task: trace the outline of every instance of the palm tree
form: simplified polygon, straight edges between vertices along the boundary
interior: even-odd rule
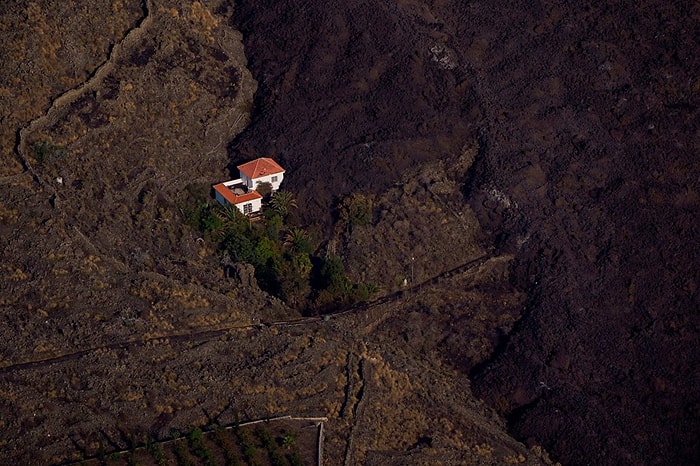
[[[287,216],[291,208],[297,208],[296,200],[291,192],[285,191],[278,191],[273,194],[272,198],[270,201],[270,207],[278,214],[283,218]]]
[[[293,228],[286,231],[283,242],[284,246],[294,253],[298,253],[302,252],[309,253],[311,248],[311,244],[309,234],[304,229],[298,228]]]
[[[215,233],[224,236],[226,232],[231,231],[240,226],[243,221],[247,219],[235,205],[229,204],[223,206],[216,206],[214,214],[221,222],[221,226],[215,230]]]

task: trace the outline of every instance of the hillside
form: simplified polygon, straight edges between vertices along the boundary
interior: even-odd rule
[[[238,18],[253,74],[261,77],[258,98],[261,117],[237,139],[234,148],[265,147],[309,180],[298,196],[321,204],[311,215],[322,215],[332,193],[384,189],[396,180],[395,172],[439,159],[465,195],[450,197],[471,207],[483,230],[483,244],[514,255],[508,285],[527,296],[514,325],[502,326],[492,338],[496,349],[488,361],[474,368],[461,353],[456,365],[470,374],[476,394],[508,419],[509,431],[524,442],[543,444],[557,460],[570,464],[690,464],[698,461],[698,379],[694,374],[698,361],[697,227],[698,209],[698,58],[696,54],[700,11],[690,4],[649,1],[618,3],[614,6],[553,2],[399,2],[384,4],[356,1],[332,8],[286,2],[240,2]],[[394,215],[396,227],[349,245],[350,261],[387,264],[383,238],[420,232],[419,213],[405,223]],[[470,147],[476,150],[474,166],[464,175],[458,160]],[[443,261],[464,250],[462,244],[447,242]],[[418,247],[400,250],[403,259],[427,257]],[[432,222],[436,244],[447,240]],[[451,325],[468,328],[468,323],[456,319]],[[396,333],[408,324],[397,322]]]
[[[697,316],[698,118],[698,8],[651,1],[621,3],[615,7],[501,2],[346,2],[336,5],[281,1],[103,0],[76,7],[39,0],[10,2],[0,10],[3,71],[0,75],[0,171],[0,336],[0,449],[18,464],[55,464],[128,448],[133,438],[163,440],[190,429],[286,415],[327,417],[324,464],[547,464],[552,459],[567,464],[684,464],[698,460]],[[229,178],[238,163],[260,156],[271,156],[286,168],[284,187],[298,199],[293,221],[309,231],[317,257],[338,255],[350,279],[379,287],[372,301],[317,317],[260,289],[249,264],[232,264],[217,248],[216,238],[188,225],[184,206],[207,195],[210,184]],[[372,205],[367,220],[354,224],[341,221],[340,205],[354,194]]]
[[[382,281],[376,265],[368,269],[389,297],[371,307],[332,318],[299,320],[299,313],[252,284],[244,266],[229,278],[211,241],[187,225],[180,206],[205,186],[229,177],[228,167],[242,153],[229,153],[229,144],[249,122],[257,84],[246,67],[240,33],[232,27],[233,7],[195,2],[100,2],[89,9],[56,9],[53,3],[11,4],[3,12],[5,55],[16,66],[3,75],[4,115],[2,198],[2,336],[0,367],[3,415],[0,442],[6,458],[25,464],[55,464],[128,448],[133,439],[166,439],[195,427],[282,415],[328,416],[324,454],[327,464],[376,463],[410,457],[419,462],[512,461],[539,464],[547,459],[541,448],[530,450],[507,435],[503,421],[470,394],[467,374],[456,372],[432,352],[417,356],[400,342],[393,344],[374,328],[410,308],[420,313],[420,302],[436,302],[433,284],[403,297],[397,276],[407,277],[398,253],[418,244],[429,256],[417,263],[413,280],[422,282],[483,255],[474,215],[452,197],[459,194],[458,175],[446,175],[443,167],[429,168],[420,181],[434,184],[438,196],[407,174],[396,173],[394,191],[376,191],[377,206],[386,206],[387,219],[378,219],[377,231],[394,224],[393,215],[409,218],[421,212],[430,214],[419,234],[394,236],[388,243],[394,278]],[[481,261],[443,279],[465,284],[460,301],[491,302],[492,298],[473,288],[475,283],[503,283],[508,257]],[[455,239],[465,244],[463,254],[441,261],[447,251],[431,243],[430,223],[442,223],[445,242]],[[340,253],[368,232],[368,228],[319,235],[319,243],[337,242]],[[501,324],[494,306],[483,310],[490,332]],[[296,193],[302,178],[291,168],[288,188]],[[475,152],[466,149],[459,177],[468,169]],[[464,211],[465,218],[456,219],[445,202]],[[364,266],[348,256],[349,273]],[[472,356],[480,361],[488,351],[480,350]],[[263,146],[248,155],[265,152]]]

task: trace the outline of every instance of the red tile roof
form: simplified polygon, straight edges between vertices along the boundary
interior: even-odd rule
[[[213,189],[222,195],[229,203],[234,204],[238,204],[249,201],[257,199],[262,199],[262,195],[256,191],[252,190],[246,193],[242,194],[236,194],[223,183],[220,183],[213,186]]]
[[[273,159],[262,157],[238,166],[240,172],[250,179],[254,179],[274,174],[283,173],[286,171],[278,164]]]

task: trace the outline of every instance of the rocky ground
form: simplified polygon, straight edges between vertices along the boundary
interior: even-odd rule
[[[114,1],[92,2],[89,8],[61,6],[49,1],[11,2],[0,11],[0,37],[5,66],[0,76],[1,164],[0,369],[0,447],[14,460],[28,464],[51,464],[96,454],[101,444],[124,449],[130,434],[166,439],[173,430],[281,415],[328,416],[325,457],[328,464],[539,464],[554,459],[569,464],[687,464],[698,460],[697,300],[698,112],[697,6],[649,1],[605,6],[513,3],[411,2],[384,4],[350,1],[338,6],[280,1]],[[194,188],[226,179],[238,162],[262,155],[272,156],[288,169],[284,183],[297,196],[299,221],[312,229],[320,251],[340,253],[352,278],[380,284],[380,301],[331,318],[307,318],[250,284],[246,267],[227,278],[213,246],[184,224],[179,206]],[[372,222],[355,228],[338,228],[335,207],[349,192],[361,193],[374,203]]]
[[[337,7],[296,6],[290,2],[241,2],[238,26],[243,31],[251,68],[260,79],[259,100],[263,116],[236,141],[236,149],[269,144],[267,149],[311,181],[300,191],[300,198],[325,199],[341,190],[371,190],[394,181],[394,172],[428,159],[444,161],[449,171],[466,146],[478,142],[477,162],[463,180],[465,197],[494,246],[515,255],[510,283],[527,296],[522,319],[502,333],[490,362],[469,369],[478,394],[508,419],[512,434],[528,442],[543,442],[558,460],[573,464],[678,464],[698,461],[697,341],[698,95],[698,7],[689,3],[621,2],[614,6],[548,2],[442,2],[432,5],[404,0],[390,5],[349,2]],[[298,159],[319,161],[297,165]],[[380,251],[380,237],[371,246]]]

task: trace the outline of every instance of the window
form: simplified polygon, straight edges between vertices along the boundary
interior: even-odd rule
[[[278,177],[276,176],[272,176],[271,178],[271,182],[274,183],[276,183],[278,181]]]
[[[247,215],[248,214],[252,213],[252,203],[248,203],[243,205],[243,213]]]

